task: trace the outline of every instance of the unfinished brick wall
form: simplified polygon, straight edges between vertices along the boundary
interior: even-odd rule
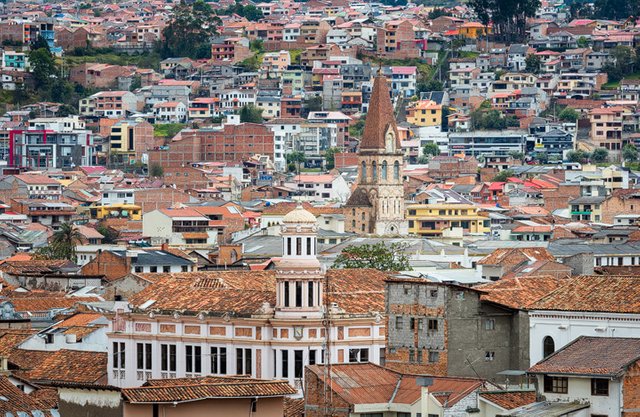
[[[623,409],[622,415],[625,417],[640,417],[640,405],[640,364],[637,362],[629,367],[623,379],[623,388],[622,386],[623,394]],[[633,411],[624,411],[626,410],[635,410]]]
[[[315,374],[307,370],[305,373],[305,417],[325,417],[329,416],[340,417],[349,417],[350,404],[345,401],[334,393],[331,396],[329,391],[325,396],[325,391],[324,382]],[[331,407],[326,413],[326,405]]]
[[[436,375],[447,375],[448,359],[447,322],[445,318],[445,289],[435,285],[414,284],[403,282],[388,282],[387,287],[387,334],[386,339],[387,349],[385,355],[385,366],[401,372],[418,373],[426,373]]]

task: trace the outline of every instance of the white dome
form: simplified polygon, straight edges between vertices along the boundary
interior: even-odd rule
[[[286,214],[283,219],[283,223],[293,224],[304,223],[316,223],[317,221],[316,217],[311,213],[307,210],[303,209],[301,205],[298,205],[295,209]]]

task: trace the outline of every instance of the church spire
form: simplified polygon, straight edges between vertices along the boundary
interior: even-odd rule
[[[385,138],[390,129],[393,131],[393,136],[396,141],[396,149],[400,148],[398,133],[386,77],[380,73],[375,77],[364,129],[362,139],[360,145],[360,150],[381,150],[385,149]]]

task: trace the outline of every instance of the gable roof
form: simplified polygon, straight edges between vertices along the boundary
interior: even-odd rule
[[[506,410],[511,410],[532,403],[536,401],[536,390],[526,390],[524,391],[488,391],[479,393],[480,397]]]
[[[102,352],[80,351],[63,349],[53,352],[47,352],[46,358],[32,369],[26,372],[25,376],[29,379],[38,382],[51,384],[60,383],[71,383],[92,384],[101,383],[106,378],[107,372],[107,352]]]
[[[276,299],[275,288],[275,270],[265,271],[219,271],[153,274],[157,279],[150,285],[129,299],[131,306],[137,309],[146,304],[149,310],[171,311],[180,310],[195,312],[208,311],[212,314],[221,314],[230,313],[242,316],[253,315],[267,303],[274,307]],[[331,292],[327,293],[328,301],[337,303],[339,308],[344,309],[346,313],[359,314],[384,311],[384,281],[388,276],[386,272],[370,269],[332,269],[327,271]],[[139,274],[143,279],[149,274]]]
[[[515,309],[533,309],[532,304],[541,298],[570,281],[569,279],[562,279],[549,276],[536,276],[532,277],[519,277],[502,279],[491,283],[479,285],[476,288],[486,292],[481,296],[481,300],[491,302]]]
[[[275,397],[290,395],[297,392],[287,381],[271,380],[263,380],[246,377],[225,377],[208,376],[204,377],[150,380],[141,387],[123,389],[122,393],[126,400],[132,403],[178,403],[217,398],[236,398]]]
[[[640,339],[633,338],[600,337],[582,336],[572,342],[536,364],[527,371],[531,373],[543,373],[608,376],[613,378],[621,376],[624,372],[626,367],[640,359]]]
[[[640,280],[635,276],[580,276],[563,281],[564,284],[529,305],[529,309],[538,310],[577,311],[602,312],[631,313],[635,314],[640,313]]]
[[[359,363],[357,364],[336,364],[331,366],[330,374],[326,374],[323,365],[310,365],[307,369],[315,374],[319,379],[328,383],[325,377],[331,378],[331,389],[346,402],[350,404],[377,404],[382,403],[413,404],[421,398],[421,388],[417,383],[418,375],[404,374],[370,363]],[[449,407],[454,405],[474,391],[483,386],[483,381],[479,379],[451,377],[433,377],[433,383],[429,388],[429,392],[442,404],[446,401]]]
[[[53,415],[50,405],[45,403],[45,401],[41,401],[35,396],[29,395],[18,388],[5,376],[0,376],[0,407],[0,414],[4,416],[16,415],[21,416],[28,415],[26,416],[47,415]],[[41,413],[33,413],[37,410],[43,412],[48,412],[47,414]]]

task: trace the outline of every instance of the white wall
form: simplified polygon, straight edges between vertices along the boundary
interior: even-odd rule
[[[550,335],[555,341],[556,351],[580,336],[613,337],[623,337],[640,338],[640,314],[589,313],[553,311],[531,311],[529,315],[530,323],[530,354],[531,366],[543,359],[543,338]]]
[[[543,392],[543,377],[539,375],[538,380],[540,393],[545,396],[548,401],[564,401],[569,402],[573,401],[582,402],[587,402],[591,404],[589,411],[592,415],[606,415],[609,417],[621,416],[621,385],[619,381],[609,381],[609,396],[591,396],[591,378],[569,377],[568,384],[568,394],[556,394]]]

